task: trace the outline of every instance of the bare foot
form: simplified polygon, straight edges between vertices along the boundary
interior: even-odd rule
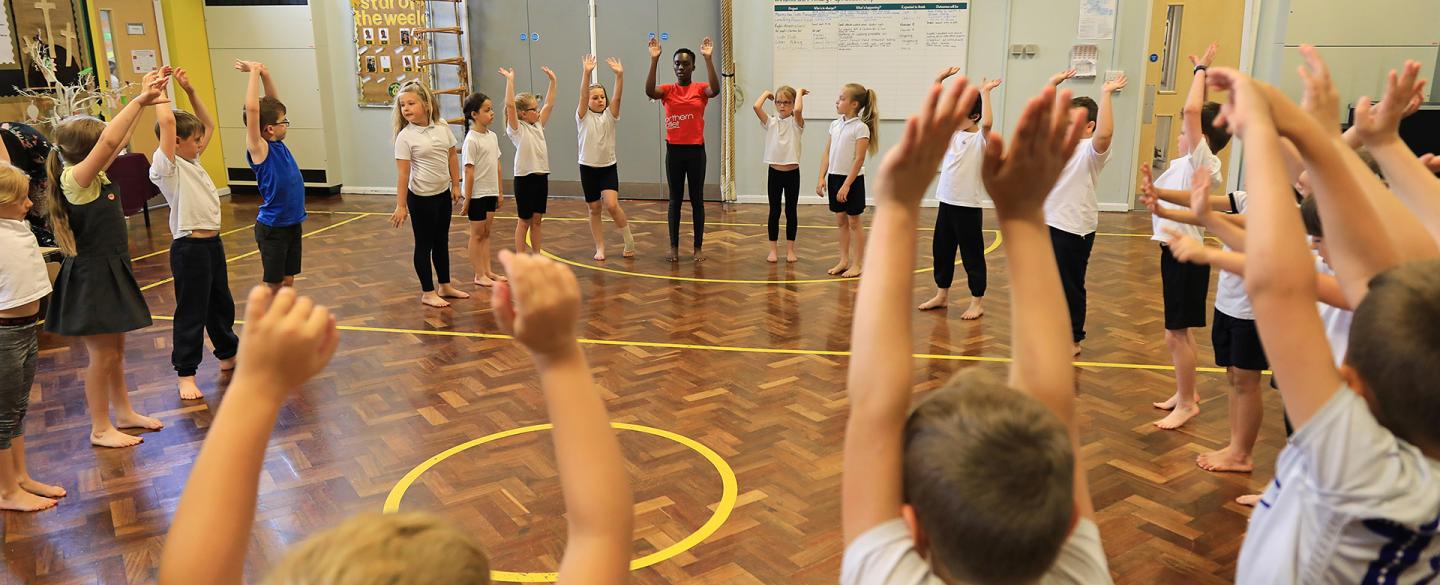
[[[440,308],[449,307],[450,303],[442,298],[437,294],[433,292],[429,292],[422,294],[421,302],[425,305]]]
[[[140,444],[144,440],[140,437],[134,436],[123,433],[117,429],[113,428],[99,433],[92,432],[90,439],[92,445],[111,448],[121,448],[134,446]]]
[[[919,305],[917,310],[931,310],[939,308],[945,308],[948,304],[948,295],[940,293],[937,293],[936,295]]]
[[[463,299],[470,298],[471,294],[460,290],[449,284],[441,284],[438,288],[439,296],[444,297]]]
[[[473,279],[473,284],[484,287],[490,287],[495,284],[495,280],[485,276],[478,276]]]
[[[862,271],[861,265],[855,264],[839,275],[843,278],[853,278],[857,277],[861,275]]]
[[[164,428],[164,424],[159,419],[133,412],[116,414],[116,427],[121,429],[130,428],[137,428],[154,431],[160,430]]]
[[[848,260],[841,260],[837,265],[827,270],[827,274],[834,275],[838,275],[844,272],[849,269],[850,264]]]
[[[59,498],[67,496],[66,490],[59,486],[42,483],[30,478],[25,478],[17,481],[22,490],[40,496],[50,498]]]
[[[980,301],[972,299],[968,308],[962,314],[960,318],[963,320],[975,320],[980,318],[984,313],[983,307]]]
[[[1261,494],[1247,494],[1236,498],[1235,501],[1238,504],[1249,507],[1253,507],[1261,500],[1262,496]]]
[[[1080,355],[1081,351],[1081,345],[1077,342],[1073,344],[1073,355],[1076,356]]]
[[[1197,456],[1196,463],[1200,468],[1213,472],[1236,472],[1247,473],[1253,471],[1253,462],[1250,456],[1236,454],[1228,445],[1226,448]]]
[[[1178,428],[1200,413],[1198,405],[1190,405],[1186,407],[1177,407],[1171,410],[1169,414],[1161,419],[1152,423],[1157,427],[1164,430],[1172,430]]]
[[[194,400],[202,398],[203,394],[196,383],[194,375],[193,376],[180,377],[178,383],[180,399],[184,400]]]
[[[486,276],[495,282],[508,282],[508,278],[493,272],[488,272]]]
[[[0,510],[24,512],[33,512],[52,508],[58,504],[55,500],[30,493],[22,489],[10,494],[0,495]]]
[[[678,262],[679,258],[678,251],[677,249],[672,248],[666,255],[664,259],[669,262],[673,263]]]
[[[599,261],[603,261],[607,258],[603,249],[598,249],[593,257],[594,260]]]
[[[224,359],[225,360],[220,360],[219,369],[222,372],[226,372],[233,371],[236,367],[237,362],[235,357]]]
[[[769,263],[776,263],[778,260],[778,256],[777,251],[773,250],[769,252],[765,260]]]
[[[636,256],[636,250],[632,248],[622,250],[622,257],[627,258],[632,258]]]
[[[1155,408],[1165,410],[1172,410],[1176,407],[1179,397],[1177,393],[1163,402],[1153,402],[1152,404]]]
[[[795,252],[791,251],[786,254],[786,261],[791,263],[799,261]]]
[[[699,264],[704,262],[708,258],[697,250],[694,254],[693,259],[694,263]]]

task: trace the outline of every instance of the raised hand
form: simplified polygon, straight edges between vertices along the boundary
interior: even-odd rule
[[[1419,158],[1420,162],[1425,165],[1427,169],[1434,173],[1440,174],[1440,157],[1432,153],[1428,153],[1423,155]]]
[[[662,52],[661,44],[657,38],[651,37],[647,44],[650,56],[652,60],[658,59]]]
[[[503,249],[498,255],[508,277],[508,282],[497,283],[492,300],[497,323],[502,332],[511,335],[537,357],[558,357],[576,347],[576,329],[578,321],[580,297],[577,279],[569,268],[540,255],[518,255]]]
[[[1076,69],[1070,68],[1057,73],[1051,77],[1048,83],[1050,86],[1054,87],[1059,85],[1066,80],[1073,78],[1077,73]]]
[[[596,69],[597,60],[595,56],[587,54],[587,55],[582,56],[582,69],[585,77],[589,77],[592,72]]]
[[[1367,145],[1377,145],[1399,140],[1398,127],[1414,97],[1416,88],[1423,88],[1423,83],[1417,84],[1417,78],[1421,65],[1412,59],[1404,64],[1402,73],[1398,74],[1393,69],[1388,75],[1385,95],[1379,103],[1373,104],[1368,97],[1363,97],[1357,102],[1354,116],[1356,132]]]
[[[1299,50],[1306,64],[1296,68],[1304,85],[1304,92],[1301,102],[1301,107],[1320,123],[1321,127],[1328,132],[1338,133],[1340,124],[1339,103],[1339,93],[1332,81],[1328,68],[1313,45],[1301,45]]]
[[[1106,81],[1102,87],[1102,91],[1106,93],[1113,93],[1121,91],[1128,83],[1127,75],[1120,73],[1113,79]]]
[[[498,70],[499,74],[500,74],[508,80],[513,80],[514,76],[514,72],[513,68],[508,68],[500,67]]]
[[[552,81],[556,81],[556,74],[547,66],[542,66],[541,69],[544,74]],[[549,96],[546,96],[548,102]]]
[[[142,79],[141,92],[136,98],[139,103],[146,106],[169,103],[169,99],[165,94],[165,88],[170,79],[168,68],[158,69],[145,74]]]
[[[262,63],[255,61],[251,61],[236,59],[234,66],[235,69],[241,72],[249,72],[253,70],[259,70],[263,67]]]
[[[189,80],[187,70],[180,68],[173,71],[173,78],[186,93],[193,93],[193,88]]]
[[[713,42],[710,37],[706,36],[702,41],[700,47],[700,51],[702,56],[707,59],[711,58],[713,54]]]
[[[1207,82],[1211,88],[1229,92],[1228,101],[1222,105],[1221,112],[1214,121],[1217,127],[1228,126],[1231,134],[1243,140],[1245,132],[1252,124],[1273,125],[1274,121],[1271,115],[1268,101],[1258,82],[1234,69],[1224,68],[1216,68],[1209,71]]]
[[[619,75],[623,73],[623,68],[619,59],[614,57],[609,57],[604,61],[615,75]]]
[[[941,69],[937,74],[935,81],[939,83],[950,77],[959,73],[960,67],[950,66]]]
[[[339,337],[334,318],[325,306],[316,305],[309,297],[299,297],[293,288],[284,288],[274,293],[266,286],[256,286],[250,291],[245,314],[245,331],[240,340],[235,386],[243,379],[254,382],[253,387],[263,390],[268,398],[280,403],[306,381],[322,370],[329,362],[338,344]]]
[[[881,205],[898,204],[915,207],[935,177],[936,171],[953,135],[968,116],[978,96],[977,89],[969,86],[968,79],[961,77],[947,89],[943,89],[938,83],[932,86],[919,113],[907,119],[904,132],[897,144],[887,152],[880,166],[878,197]]]
[[[995,204],[998,213],[1002,218],[1041,213],[1044,201],[1079,141],[1085,124],[1085,116],[1082,110],[1070,108],[1071,92],[1067,90],[1057,93],[1053,85],[1047,85],[1040,95],[1030,98],[1020,118],[1008,148],[999,134],[992,132],[986,144],[982,166],[982,179]]]
[[[797,90],[800,96],[805,96],[811,94],[809,90],[805,88],[800,88]]]
[[[1002,84],[1003,80],[1002,78],[993,79],[993,80],[982,78],[982,81],[980,91],[988,93]]]
[[[1189,58],[1194,67],[1208,67],[1212,64],[1218,48],[1218,42],[1212,42],[1201,56],[1190,55]]]
[[[767,101],[773,100],[775,96],[771,90],[765,90],[760,97],[760,99]]]

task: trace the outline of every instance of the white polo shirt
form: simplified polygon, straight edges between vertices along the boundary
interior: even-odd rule
[[[782,165],[799,164],[801,156],[801,139],[803,132],[803,128],[797,124],[794,115],[783,118],[776,116],[769,116],[767,124],[762,125],[766,130],[763,157],[763,162],[768,165]]]
[[[1253,308],[1244,288],[1244,282],[1241,276],[1221,269],[1217,286],[1214,305],[1217,310],[1233,318],[1240,319],[1254,320]],[[1236,191],[1230,194],[1233,212],[1241,214],[1246,213],[1248,197],[1245,191]],[[1228,246],[1224,246],[1226,252],[1232,249]]]
[[[411,161],[410,174],[407,188],[417,196],[431,196],[440,194],[450,187],[451,181],[449,162],[449,153],[456,145],[454,135],[446,124],[433,123],[425,126],[408,125],[397,134],[395,141],[395,159]]]
[[[49,276],[36,239],[27,221],[0,218],[0,249],[5,251],[0,257],[0,310],[6,310],[21,306],[42,298],[52,292]]]
[[[1343,359],[1347,351],[1351,325],[1353,320],[1353,311],[1333,306],[1322,302],[1317,303],[1328,342],[1332,351],[1332,357],[1338,369],[1343,363]],[[1333,270],[1321,257],[1315,256],[1315,262],[1317,273],[1332,276],[1336,275]]]
[[[931,569],[931,564],[919,555],[903,519],[897,517],[874,527],[857,537],[843,552],[840,580],[841,585],[944,585]],[[1080,519],[1062,546],[1056,559],[1040,580],[1041,585],[1103,585],[1112,583],[1098,527],[1093,520]]]
[[[519,120],[515,129],[506,124],[507,135],[516,149],[513,170],[513,176],[522,176],[532,174],[546,174],[550,172],[548,160],[548,153],[543,126],[538,123],[530,124]]]
[[[1087,138],[1080,141],[1044,204],[1044,212],[1047,225],[1074,235],[1085,236],[1095,232],[1098,226],[1098,207],[1096,187],[1100,174],[1108,160],[1109,152],[1097,152],[1093,145],[1093,139]]]
[[[951,205],[975,208],[981,207],[986,196],[981,178],[981,166],[986,139],[982,131],[965,131],[955,132],[951,138],[943,159],[935,197],[938,201]]]
[[[148,178],[158,187],[170,208],[169,226],[173,240],[189,236],[195,230],[219,230],[221,226],[221,209],[218,192],[208,173],[197,161],[187,160],[177,154],[173,160],[163,154],[162,150],[158,149],[154,152]]]
[[[1186,191],[1190,190],[1194,171],[1197,164],[1207,169],[1211,177],[1212,186],[1223,184],[1220,159],[1212,153],[1203,136],[1191,153],[1172,160],[1166,170],[1153,183],[1158,188]],[[1163,242],[1167,241],[1166,229],[1171,229],[1195,240],[1203,240],[1203,231],[1201,227],[1160,218],[1152,215],[1152,240]],[[1168,209],[1189,209],[1160,199],[1157,204]]]
[[[584,117],[577,117],[577,123],[579,154],[579,164],[592,167],[606,167],[616,164],[616,122],[619,118],[608,111],[597,113],[586,108]]]
[[[462,165],[474,167],[474,174],[468,197],[475,198],[499,195],[499,181],[498,164],[501,153],[499,148],[497,135],[491,131],[481,132],[472,128],[466,135],[462,150]]]
[[[828,168],[828,174],[848,175],[854,163],[854,158],[857,153],[857,140],[870,138],[870,129],[858,116],[851,118],[838,118],[831,123],[828,130],[830,138]],[[856,176],[864,176],[864,169],[862,165]]]

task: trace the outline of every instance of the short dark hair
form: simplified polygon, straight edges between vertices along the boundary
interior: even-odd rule
[[[971,119],[978,123],[983,117],[983,94],[977,94],[975,102],[968,116]]]
[[[263,133],[265,126],[278,124],[288,111],[285,105],[278,99],[268,95],[260,98],[258,102],[259,110],[259,125]],[[248,123],[246,110],[242,110],[242,122]]]
[[[1434,423],[1440,419],[1440,393],[1434,392],[1433,373],[1434,363],[1440,356],[1440,330],[1434,326],[1440,318],[1440,259],[1410,261],[1371,279],[1368,294],[1355,310],[1346,360],[1371,392],[1376,419],[1395,436],[1417,446],[1433,448],[1440,445],[1440,427]]]
[[[480,111],[486,101],[490,101],[490,98],[484,93],[477,92],[469,95],[462,104],[462,113],[464,128],[467,133],[470,130],[471,118],[474,113]]]
[[[175,120],[176,132],[176,137],[180,139],[187,139],[204,132],[204,127],[200,120],[192,113],[177,109],[173,111]],[[157,121],[155,125],[155,134],[158,139],[161,135],[161,130],[160,123]]]
[[[1074,521],[1074,455],[1066,427],[1045,405],[1031,396],[1008,387],[993,375],[978,368],[966,368],[914,408],[905,425],[903,463],[903,493],[931,545],[931,561],[939,573],[959,581],[993,583],[1014,583],[1038,579],[1053,565]]]
[[[1227,128],[1216,127],[1214,122],[1221,110],[1221,104],[1212,101],[1206,103],[1202,106],[1200,120],[1202,131],[1212,153],[1217,153],[1228,145],[1231,135]]]
[[[1087,96],[1073,97],[1071,102],[1072,108],[1081,107],[1087,109],[1087,121],[1092,123],[1098,121],[1098,105],[1095,100]]]
[[[672,60],[682,54],[688,55],[692,63],[696,61],[696,55],[691,49],[687,48],[680,48],[675,51],[672,56]]]
[[[1306,195],[1300,203],[1300,210],[1303,222],[1307,235],[1314,237],[1323,237],[1323,229],[1318,208],[1318,204],[1313,195]]]

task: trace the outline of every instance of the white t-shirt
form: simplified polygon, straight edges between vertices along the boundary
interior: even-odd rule
[[[1098,152],[1094,149],[1093,139],[1087,138],[1080,141],[1044,204],[1044,213],[1047,225],[1075,235],[1084,236],[1095,232],[1098,226],[1098,207],[1096,187],[1100,174],[1108,160],[1109,152]]]
[[[440,194],[450,187],[452,179],[450,175],[449,160],[450,150],[456,146],[454,135],[446,124],[433,123],[425,126],[408,125],[397,134],[395,141],[395,159],[411,161],[409,182],[406,187],[417,196],[431,196]]]
[[[501,152],[499,148],[497,135],[490,131],[481,132],[472,128],[466,135],[462,150],[462,164],[467,166],[474,165],[474,175],[469,197],[476,198],[499,195],[499,181],[498,164]]]
[[[986,196],[981,178],[981,166],[986,139],[982,131],[956,131],[951,138],[943,159],[935,197],[941,202],[952,205],[975,208],[981,207]]]
[[[154,154],[148,177],[158,187],[170,208],[169,226],[173,240],[189,236],[193,230],[218,230],[221,226],[221,209],[218,192],[208,173],[197,161],[187,160],[177,154],[173,160],[165,156],[159,148]]]
[[[1309,421],[1295,432],[1276,460],[1276,476],[1253,511],[1237,562],[1237,585],[1260,584],[1425,583],[1434,577],[1440,553],[1440,538],[1433,538],[1440,519],[1440,462],[1426,457],[1417,447],[1397,438],[1377,421],[1364,400],[1344,385]]]
[[[0,219],[0,250],[5,250],[0,256],[0,310],[12,309],[42,298],[52,292],[49,276],[36,239],[26,220]]]
[[[1193,174],[1197,164],[1208,170],[1213,185],[1222,185],[1221,160],[1212,153],[1206,140],[1202,137],[1191,153],[1172,160],[1166,170],[1153,183],[1158,188],[1190,192]],[[1164,242],[1168,240],[1165,229],[1171,229],[1196,240],[1203,240],[1203,231],[1201,227],[1152,216],[1152,240]],[[1160,199],[1157,204],[1168,209],[1188,209]]]
[[[1337,367],[1341,366],[1348,347],[1348,342],[1353,315],[1352,311],[1336,307],[1321,302],[1317,304],[1334,360]],[[1317,273],[1334,276],[1334,270],[1321,258],[1316,255],[1315,260]]]
[[[546,174],[550,173],[547,146],[545,139],[543,126],[539,124],[530,124],[520,120],[515,129],[506,124],[507,135],[516,149],[513,170],[513,176],[522,176],[532,174]]]
[[[895,518],[872,528],[855,539],[844,552],[840,580],[841,585],[943,585],[942,581],[931,572],[930,564],[919,556],[903,519]],[[1092,585],[1113,583],[1102,546],[1098,526],[1091,520],[1081,519],[1061,548],[1058,558],[1041,580],[1042,585]]]
[[[1218,280],[1215,299],[1215,308],[1226,315],[1238,319],[1254,320],[1255,318],[1250,300],[1245,292],[1243,278],[1239,275],[1227,271],[1221,270]],[[1247,195],[1245,191],[1236,191],[1230,194],[1233,213],[1246,214],[1247,204]],[[1229,246],[1223,246],[1226,251],[1232,250]]]
[[[853,166],[857,151],[856,147],[859,139],[870,139],[870,129],[858,116],[853,118],[838,118],[831,123],[828,130],[830,137],[828,167],[828,174],[848,175]],[[864,176],[863,164],[856,176]]]
[[[801,156],[801,136],[803,132],[803,127],[799,126],[793,115],[783,118],[776,116],[768,116],[768,122],[763,125],[766,131],[763,158],[763,162],[768,165],[773,164],[780,165],[799,164]]]
[[[579,164],[592,167],[606,167],[616,164],[616,121],[619,119],[608,111],[597,113],[586,108],[584,117],[577,117],[577,122],[579,153]]]

